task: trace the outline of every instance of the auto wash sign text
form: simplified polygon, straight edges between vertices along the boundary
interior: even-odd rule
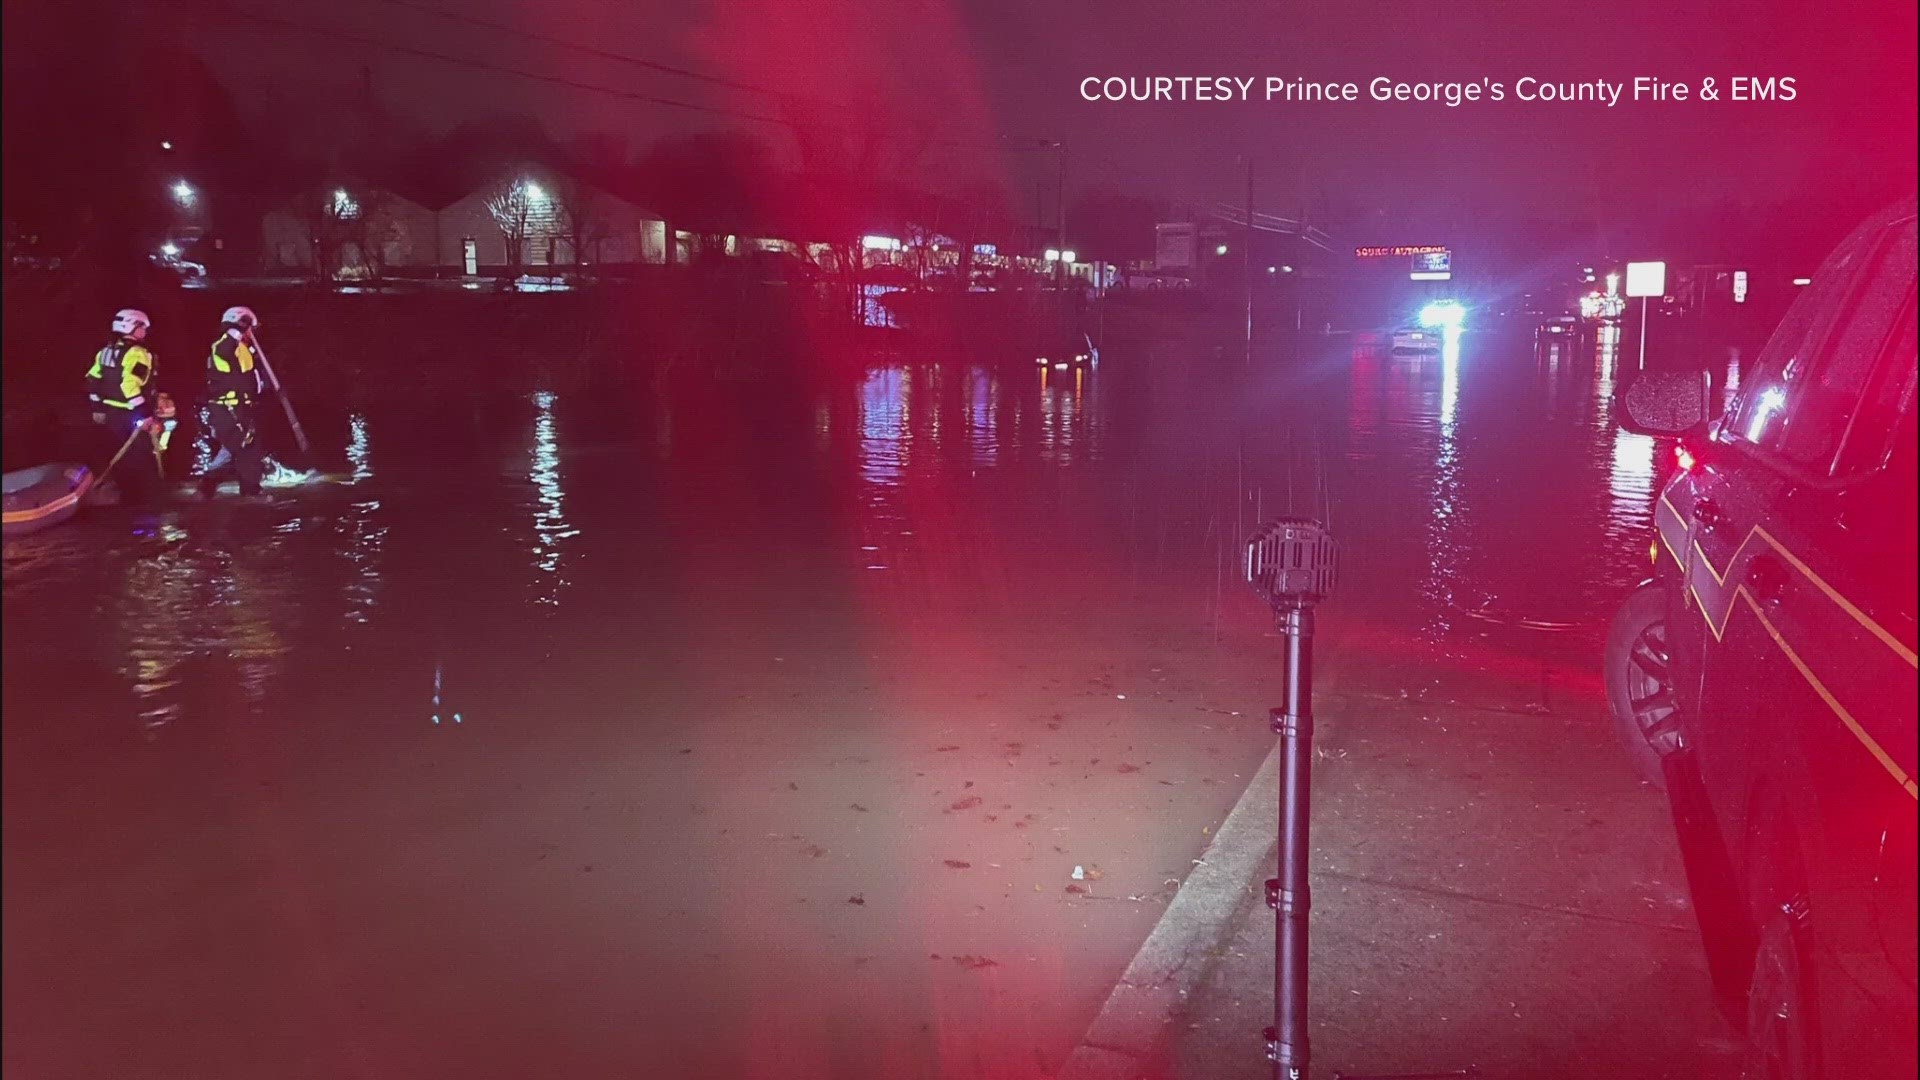
[[[1439,254],[1450,254],[1450,249],[1444,246],[1434,245],[1415,245],[1413,246],[1363,246],[1354,248],[1356,257],[1362,259],[1399,258]]]
[[[1451,279],[1451,252],[1448,247],[1436,245],[1399,245],[1395,246],[1364,246],[1355,248],[1356,257],[1364,260],[1379,259],[1404,258],[1410,261],[1410,279],[1417,281],[1443,281]]]

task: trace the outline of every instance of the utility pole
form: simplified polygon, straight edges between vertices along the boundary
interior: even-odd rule
[[[1245,321],[1244,366],[1250,370],[1253,354],[1254,324],[1254,293],[1252,267],[1252,245],[1254,229],[1253,190],[1253,158],[1248,154],[1245,159],[1246,177],[1246,199],[1245,203],[1246,227],[1243,243],[1243,274],[1245,290]]]
[[[1058,286],[1064,290],[1068,279],[1069,269],[1066,258],[1064,186],[1065,178],[1065,150],[1064,143],[1056,141],[1053,145],[1056,155],[1056,248],[1060,252],[1058,278]]]

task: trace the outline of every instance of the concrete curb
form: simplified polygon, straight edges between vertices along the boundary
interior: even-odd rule
[[[1056,1080],[1136,1080],[1146,1074],[1163,1043],[1170,1018],[1209,971],[1216,947],[1231,935],[1249,883],[1264,880],[1276,843],[1278,745],[1267,755],[1205,851],[1199,864],[1184,882],[1081,1040],[1056,1075]]]

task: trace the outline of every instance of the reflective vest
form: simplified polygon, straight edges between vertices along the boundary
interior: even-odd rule
[[[245,341],[224,333],[212,345],[208,361],[207,388],[210,402],[222,405],[237,405],[250,403],[259,389],[258,375],[255,369],[254,352]]]
[[[126,338],[119,338],[97,352],[87,376],[88,398],[99,406],[134,411],[142,411],[146,403],[146,388],[154,373],[154,356],[143,346]]]

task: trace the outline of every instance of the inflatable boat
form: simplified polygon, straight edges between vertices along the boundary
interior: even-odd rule
[[[49,464],[31,468],[4,473],[4,536],[11,537],[26,535],[63,523],[74,515],[92,482],[92,474],[83,464]]]

